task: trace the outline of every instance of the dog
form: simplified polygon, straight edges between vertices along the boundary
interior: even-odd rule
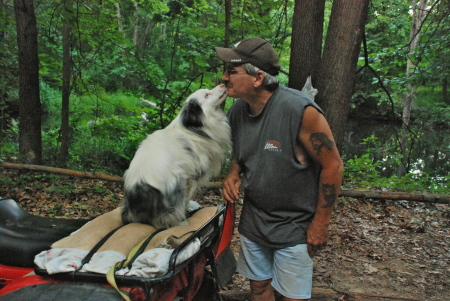
[[[168,228],[178,225],[186,219],[185,213],[187,205],[198,187],[207,183],[212,175],[217,175],[220,171],[228,151],[231,146],[231,131],[226,117],[220,106],[225,100],[227,96],[226,86],[222,84],[211,90],[203,89],[197,91],[188,97],[178,115],[165,129],[159,130],[151,134],[141,143],[124,176],[124,198],[121,208],[122,219],[124,223],[141,223],[148,224],[156,228]]]

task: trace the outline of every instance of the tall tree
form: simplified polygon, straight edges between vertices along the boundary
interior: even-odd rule
[[[355,1],[343,0],[334,0],[324,48],[322,55],[322,44],[325,2],[324,0],[296,0],[294,10],[292,29],[292,38],[290,64],[289,86],[298,89],[302,88],[308,76],[312,77],[313,84],[319,91],[316,100],[323,108],[334,134],[338,148],[342,149],[346,120],[348,115],[355,78],[356,66],[361,45],[368,8],[369,0],[359,0]]]
[[[134,24],[133,39],[133,44],[134,46],[138,46],[139,30],[140,16],[140,12],[139,3],[135,1],[134,0],[135,14]]]
[[[320,62],[322,49],[323,28],[324,18],[325,0],[296,0],[295,2],[292,26],[291,51],[290,58],[290,65],[289,67],[290,73],[288,86],[297,89],[301,90],[308,77],[312,76],[313,86],[317,81]]]
[[[442,96],[443,102],[449,105],[450,105],[450,101],[448,93],[448,80],[445,74],[442,80]]]
[[[230,0],[225,0],[225,36],[224,47],[230,47],[230,27],[231,17],[232,1]]]
[[[61,146],[58,161],[58,166],[66,167],[69,155],[70,139],[69,112],[71,87],[70,83],[72,76],[72,58],[71,54],[72,34],[73,13],[72,6],[72,1],[65,0],[64,5],[62,37],[63,49],[62,96],[61,121]]]
[[[19,66],[19,154],[26,163],[37,164],[42,164],[41,113],[40,93],[39,84],[39,65],[38,52],[37,25],[34,7],[33,0],[14,0],[14,7],[17,31],[18,54]]]
[[[407,60],[406,76],[410,79],[412,78],[416,65],[412,59],[413,56],[419,43],[420,31],[426,14],[427,0],[420,0],[418,4],[416,0],[412,0],[412,24],[410,34],[409,50]],[[400,149],[402,156],[401,163],[399,167],[398,176],[401,177],[405,175],[407,169],[406,165],[408,135],[411,116],[411,110],[414,99],[414,88],[411,80],[407,84],[408,95],[407,93],[404,103],[402,116],[403,124],[403,131],[400,144]]]

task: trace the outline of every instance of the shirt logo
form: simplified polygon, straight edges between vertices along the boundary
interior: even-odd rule
[[[274,152],[280,152],[282,151],[281,144],[279,142],[275,141],[267,141],[265,144],[264,150],[266,150]]]

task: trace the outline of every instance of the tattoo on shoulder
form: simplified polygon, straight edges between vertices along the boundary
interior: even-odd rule
[[[312,133],[309,139],[315,151],[317,156],[320,156],[322,153],[322,149],[325,148],[329,151],[333,151],[332,150],[334,146],[334,142],[328,138],[328,137],[325,133],[320,132],[316,133]]]
[[[335,201],[337,198],[335,186],[334,184],[322,184],[322,191],[324,195],[324,199],[326,204],[323,205],[322,208],[330,208],[334,206]]]

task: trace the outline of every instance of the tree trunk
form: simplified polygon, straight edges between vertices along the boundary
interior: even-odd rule
[[[447,77],[444,76],[443,80],[442,78],[442,92],[443,102],[449,105],[450,105],[450,100],[448,94],[448,81]]]
[[[39,65],[38,52],[37,29],[33,0],[14,0],[14,7],[17,30],[18,56],[19,66],[19,150],[21,158],[27,163],[37,164],[41,164],[42,160],[41,116],[41,110],[39,80]]]
[[[121,13],[120,4],[121,3],[117,2],[115,3],[116,7],[116,11],[117,21],[119,25],[119,29],[118,27],[119,32],[123,34],[124,38],[126,37],[123,25]]]
[[[72,33],[72,18],[73,14],[71,8],[72,2],[67,0],[64,2],[65,18],[63,22],[63,31],[62,35],[63,51],[63,64],[62,93],[61,125],[61,145],[58,160],[58,166],[66,167],[69,155],[70,137],[69,116],[70,96],[71,90],[70,83],[72,75],[72,59],[71,55]]]
[[[403,124],[403,130],[400,143],[400,151],[402,156],[401,163],[399,167],[398,176],[401,177],[405,175],[407,171],[407,147],[408,137],[411,116],[411,110],[414,99],[414,89],[410,80],[413,74],[415,66],[414,62],[412,60],[415,50],[418,45],[420,34],[420,29],[423,23],[427,4],[427,0],[420,0],[418,6],[416,0],[412,0],[412,8],[413,12],[412,19],[412,25],[410,34],[409,53],[407,59],[407,66],[406,75],[409,80],[407,85],[408,93],[405,99],[402,116]]]
[[[231,16],[232,4],[231,0],[225,0],[225,32],[224,43],[224,47],[230,47],[230,28]],[[215,78],[215,85],[217,85],[221,83],[221,78]],[[220,106],[222,110],[226,107],[225,106],[226,102],[223,102]]]
[[[345,130],[355,78],[356,67],[363,35],[365,23],[367,15],[369,0],[334,0],[330,18],[330,21],[319,72],[319,77],[316,84],[318,91],[316,98],[317,103],[321,106],[325,113],[334,135],[338,149],[342,152],[342,148]]]
[[[288,86],[297,90],[301,90],[309,75],[312,77],[312,82],[314,87],[317,80],[322,50],[323,26],[324,18],[325,0],[296,0],[295,2],[293,19],[292,24],[292,35]]]
[[[146,52],[148,50],[148,46],[152,43],[152,31],[155,26],[155,22],[152,20],[148,18],[146,18],[146,23],[144,32],[141,39],[140,38],[138,44],[140,45],[139,48],[144,52]]]
[[[6,40],[9,36],[9,32],[6,25],[9,24],[9,13],[7,13],[7,9],[10,4],[8,0],[3,0],[1,1],[2,9],[2,30],[0,34],[0,38],[3,40]]]
[[[230,30],[231,14],[232,4],[231,0],[225,0],[225,32],[224,47],[230,47]]]
[[[139,6],[138,2],[135,1],[134,3],[135,9],[135,14],[134,27],[133,40],[133,44],[136,48],[138,46],[139,26],[139,21],[140,13]]]

